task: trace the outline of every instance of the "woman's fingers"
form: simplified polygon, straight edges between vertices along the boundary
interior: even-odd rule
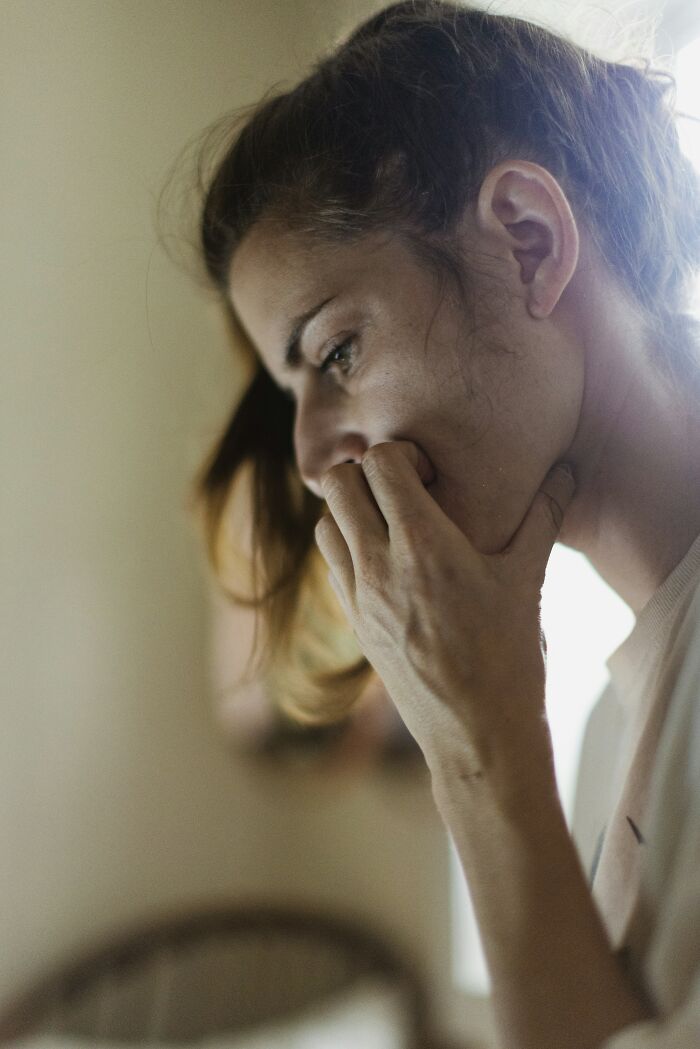
[[[508,559],[519,561],[525,566],[533,566],[537,576],[543,578],[549,558],[560,531],[565,513],[574,494],[576,485],[572,469],[566,464],[558,463],[548,473],[542,483],[521,525],[507,548]]]
[[[345,593],[352,596],[355,591],[355,575],[352,556],[343,533],[331,513],[325,513],[315,525],[315,538],[317,546],[330,568],[332,575]],[[332,579],[328,580],[333,585]]]
[[[388,535],[387,526],[375,502],[360,465],[354,464],[340,464],[326,473],[321,481],[324,498],[330,512],[322,517],[316,525],[315,536],[317,544],[331,571],[350,605],[354,605],[358,570],[367,572],[387,545]]]

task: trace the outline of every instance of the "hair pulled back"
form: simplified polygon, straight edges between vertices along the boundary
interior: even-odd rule
[[[288,230],[331,242],[348,241],[382,229],[401,232],[420,259],[468,286],[468,278],[450,246],[450,235],[466,205],[475,200],[487,172],[502,159],[516,157],[540,163],[558,180],[614,277],[641,313],[652,337],[665,345],[670,331],[690,344],[695,336],[687,310],[692,280],[700,264],[700,191],[696,172],[681,151],[675,121],[675,78],[644,60],[632,65],[606,61],[562,37],[529,22],[439,0],[410,0],[388,6],[363,23],[292,89],[270,96],[207,130],[207,134],[225,132],[225,147],[204,183],[201,179],[210,138],[201,152],[200,246],[207,273],[220,295],[240,345],[247,344],[229,302],[230,266],[236,248],[254,224],[264,218]],[[257,674],[263,676],[280,709],[298,722],[322,724],[345,718],[374,674],[356,645],[325,578],[327,569],[312,534],[324,506],[300,483],[292,443],[293,407],[258,361],[245,392],[197,478],[196,495],[202,510],[210,559],[224,586],[239,539],[229,505],[241,483],[250,502],[251,548],[245,561],[251,569],[252,597],[228,590],[232,599],[260,610],[267,631]],[[669,374],[679,373],[692,357],[660,361]]]

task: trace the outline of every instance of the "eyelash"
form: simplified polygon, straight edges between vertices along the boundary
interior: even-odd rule
[[[347,361],[348,365],[352,363],[353,357],[353,350],[354,335],[332,347],[332,348],[319,366],[319,371],[324,374],[336,365],[340,365],[342,361],[333,360],[334,355],[338,353],[342,350],[348,349],[351,351]],[[347,374],[347,370],[341,367],[340,370],[342,374]]]
[[[329,371],[336,365],[342,362],[332,360],[333,356],[343,350],[348,349],[352,350],[355,336],[353,335],[332,347],[329,352],[320,364],[318,369],[320,373],[324,374]],[[296,405],[296,399],[292,391],[286,388],[281,388],[281,391],[287,400]],[[348,361],[349,365],[352,361],[355,353],[351,353]],[[340,368],[342,374],[348,374],[347,370]]]

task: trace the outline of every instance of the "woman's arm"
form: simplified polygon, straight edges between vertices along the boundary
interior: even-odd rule
[[[559,800],[545,702],[546,664],[540,620],[541,590],[549,557],[575,486],[573,472],[559,463],[548,473],[508,546],[497,554],[481,554],[444,513],[421,484],[418,449],[409,441],[374,445],[359,464],[338,464],[320,480],[329,511],[316,526],[316,540],[331,570],[329,578],[364,653],[376,671],[427,760],[436,804],[455,842],[471,892],[492,982],[494,1007],[504,1049],[600,1049],[607,1036],[651,1017],[648,1008],[635,994],[609,944],[571,841]]]
[[[548,727],[543,723],[541,738],[527,755],[522,768],[514,761],[498,783],[491,778],[461,775],[459,759],[448,762],[443,755],[430,761],[434,799],[457,849],[473,903],[491,979],[494,1013],[503,1049],[598,1049],[610,1035],[629,1025],[654,1017],[647,1004],[636,994],[609,943],[566,824],[557,790]],[[542,775],[533,778],[535,763]]]

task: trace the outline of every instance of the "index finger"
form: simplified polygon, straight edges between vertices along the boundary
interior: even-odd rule
[[[414,534],[416,523],[422,519],[429,519],[435,514],[436,504],[424,486],[434,478],[434,471],[426,456],[412,441],[392,441],[374,445],[363,456],[361,465],[367,482],[389,529],[389,538],[405,538],[408,526]]]

